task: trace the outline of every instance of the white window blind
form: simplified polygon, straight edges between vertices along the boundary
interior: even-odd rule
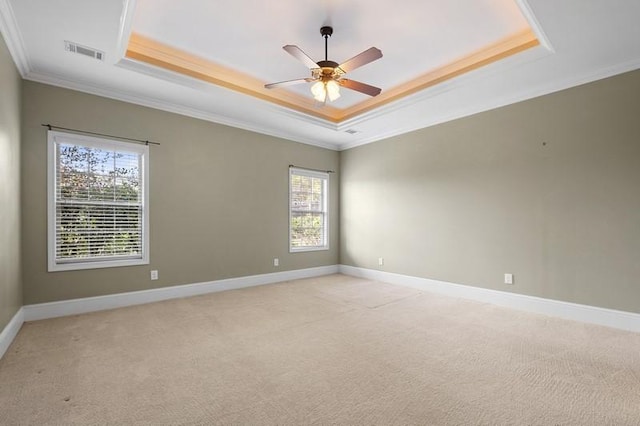
[[[148,187],[148,147],[92,137],[49,131],[49,271],[134,265],[148,263],[147,237],[148,219],[147,207]]]
[[[321,250],[328,249],[328,183],[329,175],[326,173],[291,167],[289,175],[289,201],[290,211],[289,215],[290,229],[290,252],[300,251]]]

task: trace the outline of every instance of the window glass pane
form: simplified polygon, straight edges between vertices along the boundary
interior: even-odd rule
[[[58,241],[57,252],[57,258],[83,258],[118,255],[141,254],[141,209],[134,206],[101,206],[74,204],[70,205],[57,205],[57,237]]]
[[[144,214],[143,198],[142,152],[131,152],[107,141],[103,145],[93,140],[91,144],[73,143],[66,142],[55,143],[55,190],[53,194],[53,201],[55,206],[53,219],[55,244],[53,256],[56,264],[66,264],[70,263],[143,258]]]
[[[295,169],[290,172],[290,246],[293,250],[327,248],[327,221],[326,202],[327,196],[326,192],[328,176],[324,177],[311,176],[303,172],[298,174]]]

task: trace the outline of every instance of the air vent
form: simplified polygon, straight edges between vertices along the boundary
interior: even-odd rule
[[[359,131],[354,129],[349,129],[345,131],[346,133],[353,134],[359,133]]]
[[[83,46],[73,42],[65,41],[65,50],[74,53],[96,59],[104,62],[104,52],[89,47]]]

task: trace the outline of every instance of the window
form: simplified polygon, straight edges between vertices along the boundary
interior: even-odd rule
[[[328,216],[327,209],[328,181],[329,177],[327,173],[290,167],[289,176],[289,226],[290,252],[318,250],[328,250]]]
[[[48,226],[49,230],[48,253],[48,271],[55,271],[149,264],[148,241],[148,146],[58,132],[48,131]]]

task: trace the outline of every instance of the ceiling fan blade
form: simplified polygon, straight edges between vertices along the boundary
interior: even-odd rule
[[[267,84],[266,83],[264,87],[267,89],[270,89],[278,87],[283,87],[314,81],[314,79],[310,78],[303,78],[299,79],[291,80],[279,82]]]
[[[376,96],[381,93],[381,89],[367,84],[352,80],[346,79],[341,79],[337,81],[340,85],[349,89],[371,96]]]
[[[286,52],[290,54],[305,64],[308,68],[313,69],[318,68],[317,63],[312,60],[307,54],[298,47],[294,45],[286,45],[282,47]]]
[[[361,53],[339,65],[338,69],[339,68],[345,73],[349,72],[357,68],[367,64],[381,58],[383,55],[381,50],[374,47],[372,47],[367,50]]]

